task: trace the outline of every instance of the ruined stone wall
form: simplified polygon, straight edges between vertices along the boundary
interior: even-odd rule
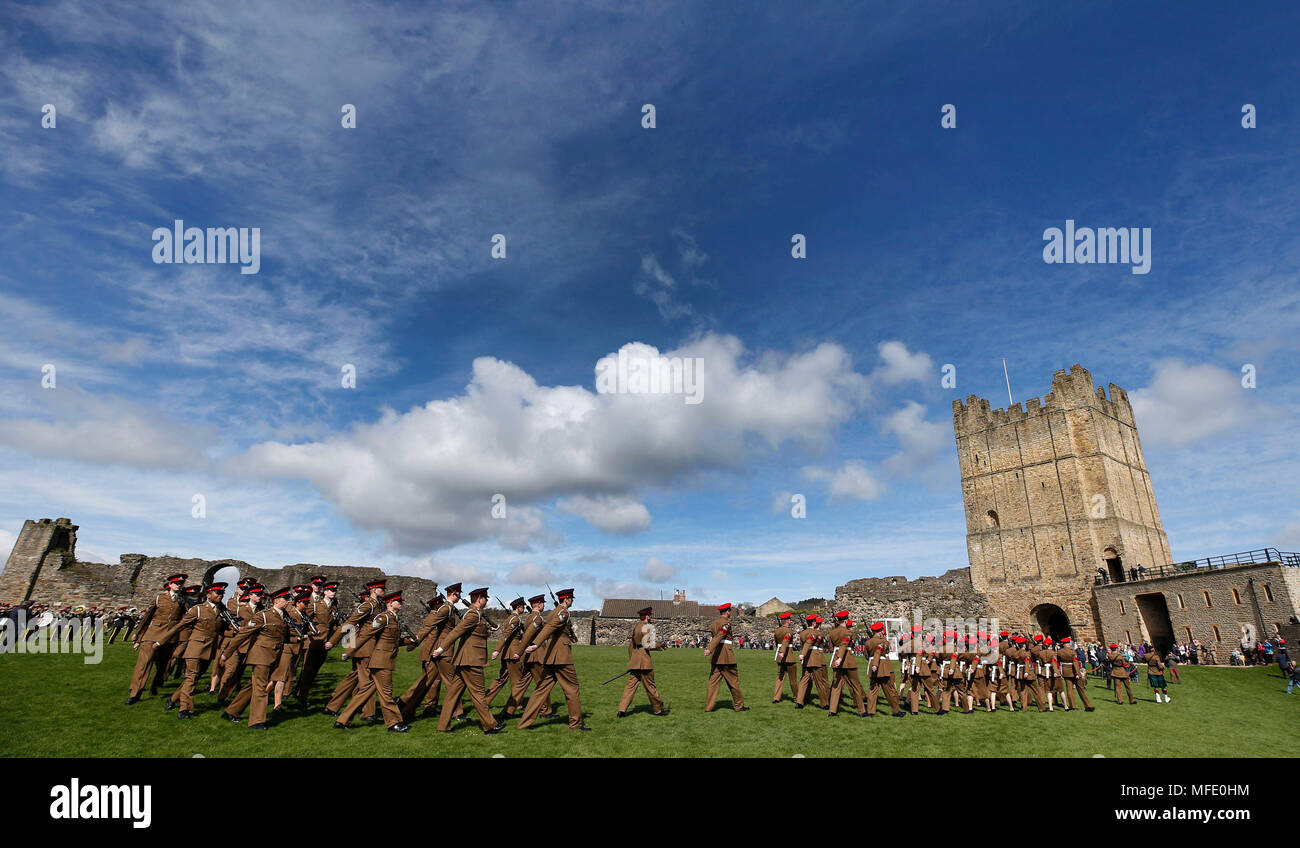
[[[1195,571],[1170,576],[1094,587],[1104,640],[1131,643],[1152,640],[1150,627],[1161,627],[1160,623],[1148,622],[1142,613],[1139,596],[1163,594],[1176,642],[1186,642],[1196,639],[1215,648],[1216,659],[1224,663],[1248,626],[1262,639],[1276,635],[1296,612],[1300,596],[1292,593],[1291,584],[1298,569],[1277,564],[1253,564]]]
[[[1127,393],[1118,386],[1094,387],[1091,374],[1078,364],[1054,374],[1051,394],[992,411],[988,401],[974,396],[953,403],[954,425],[966,517],[968,553],[973,587],[987,594],[999,616],[1015,626],[1035,627],[1035,610],[1044,603],[1061,607],[1081,636],[1095,635],[1100,626],[1092,611],[1091,586],[1098,567],[1103,567],[1111,547],[1126,567],[1165,565],[1173,559],[1161,522]]]

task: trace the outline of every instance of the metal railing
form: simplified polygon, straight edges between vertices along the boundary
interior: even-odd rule
[[[1290,567],[1300,567],[1300,554],[1293,552],[1282,552],[1275,548],[1264,548],[1148,568],[1141,566],[1122,570],[1119,579],[1113,578],[1109,571],[1099,568],[1093,584],[1100,585],[1147,580],[1256,564],[1275,563]]]

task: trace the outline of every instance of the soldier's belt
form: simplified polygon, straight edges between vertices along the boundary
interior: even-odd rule
[[[728,645],[729,645],[733,644],[732,640],[723,640],[721,644]]]

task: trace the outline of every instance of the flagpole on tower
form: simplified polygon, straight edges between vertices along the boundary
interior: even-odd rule
[[[1002,362],[1004,370],[1004,376],[1006,380],[1007,389],[1008,393],[1009,405],[1014,405],[1014,401],[1012,397],[1011,389],[1009,381],[1009,375],[1007,371],[1006,361],[1003,357]]]

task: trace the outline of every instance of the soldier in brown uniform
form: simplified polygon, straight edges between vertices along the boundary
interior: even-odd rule
[[[318,673],[331,649],[341,635],[342,617],[338,614],[337,601],[338,582],[334,581],[325,581],[323,577],[314,577],[312,581],[313,589],[306,613],[315,628],[303,654],[302,667],[295,693],[299,707],[306,709],[309,704],[309,695]]]
[[[545,595],[537,595],[529,598],[530,612],[523,617],[523,631],[520,641],[521,646],[528,646],[545,626],[547,618],[543,612],[545,601]],[[538,652],[530,654],[526,652],[522,655],[522,670],[524,677],[525,692],[530,681],[535,690],[541,680],[543,669],[542,663],[535,658],[544,655],[544,645],[541,645]],[[540,717],[547,717],[555,715],[554,707],[549,699],[541,708]]]
[[[164,679],[179,679],[183,678],[185,667],[183,656],[185,652],[185,643],[189,635],[189,630],[181,630],[178,634],[172,650],[170,651],[165,670],[162,674],[156,674],[151,690],[151,694],[157,694],[157,688]],[[181,594],[182,616],[203,601],[202,586],[193,584],[185,587]]]
[[[1048,646],[1046,638],[1043,634],[1035,634],[1033,638],[1033,645],[1030,652],[1033,660],[1037,681],[1038,690],[1045,700],[1047,705],[1047,711],[1054,711],[1054,679],[1056,675],[1055,662],[1055,654]]]
[[[911,638],[905,649],[900,645],[903,679],[910,696],[910,711],[912,715],[918,715],[920,697],[923,691],[929,708],[937,710],[939,702],[932,685],[931,663],[923,636],[921,625],[912,625]]]
[[[1117,703],[1122,705],[1123,701],[1120,692],[1120,684],[1122,683],[1130,704],[1137,704],[1131,690],[1129,669],[1127,661],[1123,654],[1119,652],[1119,645],[1113,642],[1109,647],[1107,659],[1111,666],[1111,676]]]
[[[229,661],[222,660],[227,653],[226,644],[235,636],[237,629],[227,629],[218,648],[210,683],[210,693],[217,693],[218,705],[224,705],[241,684],[247,645],[242,654],[234,653]],[[253,578],[244,578],[236,583],[238,589],[226,603],[227,612],[241,625],[247,621],[255,611],[255,604],[249,592],[258,584]]]
[[[1094,711],[1086,694],[1086,672],[1080,663],[1071,643],[1071,637],[1066,636],[1061,638],[1059,647],[1056,653],[1057,661],[1064,687],[1067,706],[1064,708],[1068,711],[1074,709],[1074,694],[1077,693],[1084,706],[1085,711]]]
[[[272,673],[273,692],[274,694],[272,712],[281,711],[284,692],[293,690],[297,665],[306,643],[310,640],[312,625],[307,610],[310,600],[310,590],[305,586],[296,586],[291,588],[291,603],[285,607],[286,621],[289,625],[288,637],[282,649],[280,659]]]
[[[874,716],[879,693],[883,690],[894,717],[901,717],[906,714],[901,710],[895,685],[893,664],[888,655],[888,646],[883,622],[875,622],[870,627],[872,636],[865,645],[865,652],[868,663],[870,686],[867,699],[867,716]]]
[[[716,701],[722,682],[725,680],[731,694],[734,711],[746,711],[739,683],[736,660],[733,649],[732,630],[730,619],[731,613],[731,603],[725,603],[717,607],[719,615],[711,623],[712,638],[704,652],[710,663],[710,674],[707,685],[705,711],[710,712],[714,710]]]
[[[483,611],[487,604],[489,589],[485,587],[470,592],[470,606],[455,628],[446,632],[430,655],[436,661],[445,654],[450,654],[456,677],[449,686],[437,729],[444,732],[449,730],[455,709],[460,705],[462,693],[468,692],[484,733],[500,733],[505,726],[495,720],[486,697],[483,669],[487,664],[487,641],[491,628],[491,623]]]
[[[384,610],[371,617],[357,637],[357,646],[368,645],[366,679],[333,724],[334,729],[346,729],[355,714],[372,703],[377,695],[385,725],[390,732],[407,732],[410,728],[403,723],[401,713],[393,697],[392,677],[395,667],[398,650],[404,643],[408,651],[414,649],[415,641],[404,637],[399,615],[402,604],[402,593],[399,591],[383,596]]]
[[[649,698],[653,716],[666,716],[671,711],[664,707],[655,684],[653,663],[650,652],[656,650],[664,650],[667,645],[658,641],[655,627],[650,623],[653,607],[647,607],[638,611],[639,622],[632,627],[628,647],[629,659],[627,665],[628,677],[617,712],[618,719],[625,717],[638,687],[643,685]]]
[[[993,672],[996,676],[996,684],[994,688],[995,701],[999,702],[1004,699],[1010,711],[1015,712],[1013,689],[1014,668],[1009,655],[1012,647],[1009,631],[1001,631],[998,635],[997,649],[998,653],[997,670]]]
[[[239,693],[223,713],[223,718],[238,724],[243,711],[251,705],[250,729],[267,730],[267,711],[271,671],[278,662],[281,649],[287,637],[288,628],[285,610],[292,590],[287,587],[275,592],[272,597],[272,608],[255,614],[244,625],[226,647],[228,651],[237,649],[244,644],[250,644],[246,663],[253,667],[252,680]]]
[[[459,582],[446,586],[446,597],[441,604],[435,597],[433,610],[425,619],[417,636],[422,646],[421,653],[428,660],[422,675],[399,700],[406,722],[413,717],[417,705],[424,699],[423,716],[430,716],[441,713],[440,709],[435,711],[438,693],[444,689],[449,693],[456,678],[455,669],[451,657],[444,654],[435,655],[434,651],[442,641],[443,637],[458,625],[460,618],[455,605],[460,600],[462,587]],[[453,720],[467,720],[458,696],[453,713]]]
[[[192,717],[194,707],[193,694],[203,663],[211,661],[218,645],[223,626],[223,620],[218,609],[227,584],[219,582],[211,584],[208,588],[205,601],[192,607],[179,622],[156,642],[155,647],[182,631],[187,631],[186,647],[183,659],[186,670],[185,678],[179,690],[165,701],[165,709],[169,710],[174,706],[179,706],[178,719],[188,719]]]
[[[798,654],[794,648],[793,642],[796,634],[790,624],[792,613],[787,611],[778,615],[781,622],[774,634],[776,648],[775,661],[777,665],[776,681],[773,696],[773,703],[778,703],[782,698],[783,681],[788,680],[793,698],[798,699]]]
[[[524,675],[522,664],[524,617],[525,601],[520,597],[510,601],[511,612],[501,627],[498,641],[492,655],[492,659],[501,658],[501,672],[486,694],[489,706],[500,690],[509,685],[509,695],[500,717],[505,718],[512,717],[517,709],[521,708],[529,679]]]
[[[829,687],[825,672],[824,634],[820,632],[821,618],[814,614],[805,616],[806,628],[799,634],[801,643],[800,656],[802,671],[796,696],[795,707],[802,710],[815,684],[819,706],[823,709],[828,709],[829,697]]]
[[[133,643],[137,656],[126,703],[130,705],[138,702],[147,680],[151,668],[155,670],[155,684],[160,679],[174,644],[175,634],[165,641],[162,636],[172,630],[181,619],[184,612],[180,597],[187,575],[174,573],[164,584],[163,591],[156,595],[137,628]]]
[[[1020,697],[1019,701],[1021,710],[1027,709],[1029,698],[1033,699],[1040,712],[1046,711],[1047,707],[1038,675],[1036,658],[1027,645],[1028,641],[1025,636],[1017,636],[1015,642],[1015,658]]]
[[[542,655],[543,669],[542,677],[529,701],[518,726],[521,729],[530,729],[544,706],[549,703],[550,691],[558,681],[564,692],[570,729],[582,731],[591,730],[583,724],[579,696],[578,680],[574,669],[570,643],[573,637],[568,611],[574,600],[574,589],[568,588],[557,593],[558,604],[547,619],[545,626],[535,635],[525,649],[528,654],[537,653]]]
[[[852,623],[848,618],[848,611],[836,612],[837,626],[831,629],[826,639],[832,648],[831,665],[833,676],[829,705],[828,717],[835,717],[846,684],[849,688],[855,709],[860,718],[866,715],[864,704],[864,692],[858,673],[856,659],[852,646]]]
[[[337,716],[343,707],[348,704],[357,690],[364,688],[370,679],[365,663],[374,647],[372,642],[362,642],[358,637],[371,618],[383,611],[382,599],[386,589],[386,580],[373,580],[366,584],[368,596],[346,620],[343,626],[345,654],[352,664],[352,669],[335,688],[328,703],[322,710],[325,714]],[[374,719],[373,700],[363,708],[363,720]]]

